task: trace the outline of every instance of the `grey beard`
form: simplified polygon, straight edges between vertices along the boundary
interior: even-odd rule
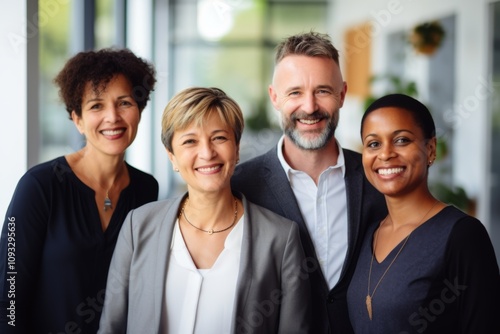
[[[301,149],[306,150],[318,150],[324,147],[333,136],[334,134],[334,129],[328,127],[319,133],[317,137],[310,139],[305,138],[301,134],[297,129],[289,127],[285,129],[285,135],[289,137],[294,144]]]

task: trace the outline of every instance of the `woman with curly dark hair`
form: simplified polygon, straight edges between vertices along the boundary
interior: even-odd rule
[[[136,169],[125,162],[125,151],[134,141],[141,116],[155,84],[155,71],[152,65],[126,49],[105,49],[79,53],[69,60],[55,79],[60,94],[70,118],[87,142],[81,150],[32,167],[19,181],[6,214],[0,241],[0,333],[97,333],[105,292],[108,268],[122,223],[130,210],[157,199],[158,184],[154,177]]]

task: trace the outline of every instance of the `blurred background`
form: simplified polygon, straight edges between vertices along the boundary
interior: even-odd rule
[[[246,126],[241,146],[242,162],[275,146],[281,133],[276,112],[270,104],[267,91],[272,76],[274,48],[284,37],[311,30],[329,34],[335,46],[340,50],[342,71],[349,87],[345,104],[341,111],[337,138],[343,146],[360,152],[359,125],[365,105],[382,94],[400,92],[415,96],[429,107],[436,121],[439,154],[430,176],[432,191],[444,201],[455,205],[480,219],[488,230],[500,257],[500,1],[488,0],[154,0],[0,0],[0,51],[0,93],[2,98],[0,144],[3,161],[0,176],[0,211],[5,212],[18,180],[29,167],[79,149],[83,144],[83,139],[69,120],[52,81],[67,59],[79,51],[109,47],[127,47],[156,66],[158,83],[151,100],[143,114],[137,139],[127,152],[127,162],[154,175],[160,183],[160,199],[173,196],[184,190],[184,185],[173,172],[160,139],[160,121],[164,106],[175,92],[190,86],[213,86],[221,88],[239,103],[245,114]]]

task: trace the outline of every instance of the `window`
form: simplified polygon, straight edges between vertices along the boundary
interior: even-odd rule
[[[172,54],[170,73],[170,96],[183,89],[192,86],[214,86],[222,89],[238,103],[242,109],[246,120],[245,132],[240,147],[240,160],[243,161],[266,151],[276,144],[281,133],[278,129],[276,115],[269,101],[267,89],[272,77],[274,50],[275,46],[284,38],[297,33],[311,31],[326,32],[327,1],[230,0],[226,1],[202,0],[175,0],[171,13],[171,19],[173,30],[170,41],[170,47]]]
[[[492,48],[491,69],[492,77],[492,83],[494,91],[490,96],[491,124],[490,152],[489,156],[491,160],[490,165],[490,172],[491,182],[489,208],[490,234],[496,250],[497,257],[500,263],[500,207],[498,203],[500,196],[500,145],[497,144],[500,143],[500,2],[496,2],[491,4],[492,32],[492,40],[491,44]]]
[[[58,95],[58,90],[53,80],[69,58],[81,50],[114,46],[118,34],[124,32],[117,32],[115,28],[118,17],[115,14],[115,0],[97,0],[95,9],[93,1],[67,1],[39,0],[39,36],[40,40],[39,47],[40,83],[39,87],[40,123],[40,146],[39,163],[76,151],[84,145],[84,140],[68,118],[65,108]]]

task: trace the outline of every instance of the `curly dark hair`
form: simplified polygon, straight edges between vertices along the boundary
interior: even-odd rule
[[[145,108],[156,83],[156,72],[154,66],[150,63],[138,57],[128,49],[115,49],[108,48],[95,51],[90,51],[80,52],[67,61],[64,67],[55,78],[54,82],[59,88],[59,95],[65,105],[71,120],[71,112],[74,111],[80,118],[82,114],[82,101],[86,86],[89,82],[97,95],[104,90],[111,79],[118,74],[124,75],[130,82],[132,86],[132,94],[141,112]]]

